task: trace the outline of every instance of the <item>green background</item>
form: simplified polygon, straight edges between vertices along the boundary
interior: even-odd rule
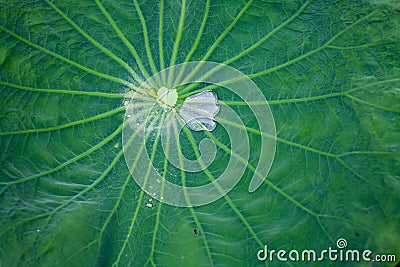
[[[400,121],[400,3],[396,1],[213,1],[176,0],[118,1],[30,1],[2,0],[0,6],[0,266],[241,266],[282,266],[278,261],[264,263],[257,260],[256,252],[265,245],[272,249],[299,250],[336,248],[336,239],[345,238],[349,249],[370,249],[375,254],[395,254],[400,259],[400,163],[399,143]],[[175,64],[195,60],[205,60],[228,64],[249,76],[263,92],[273,112],[277,130],[277,151],[271,171],[262,187],[250,195],[247,190],[252,174],[250,169],[230,193],[212,204],[195,208],[176,208],[153,200],[138,187],[130,175],[124,160],[121,142],[121,127],[124,116],[123,100],[128,85]],[[288,262],[284,265],[382,266],[382,263],[330,262]],[[239,102],[230,103],[249,128],[257,129],[257,123],[249,110]],[[249,131],[252,152],[249,164],[256,164],[260,138]],[[221,164],[214,166],[217,174],[227,160],[221,148]],[[221,94],[221,101],[235,100]],[[183,153],[192,154],[188,145]]]

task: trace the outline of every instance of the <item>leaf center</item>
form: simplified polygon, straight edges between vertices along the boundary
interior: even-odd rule
[[[157,94],[159,102],[171,108],[174,107],[177,101],[178,97],[178,93],[177,93],[176,89],[170,89],[168,88],[163,86],[158,90]]]

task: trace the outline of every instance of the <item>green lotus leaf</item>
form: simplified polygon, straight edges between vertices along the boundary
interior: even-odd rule
[[[228,0],[219,1],[111,0],[7,0],[0,4],[0,266],[351,266],[395,266],[400,260],[400,116],[400,3],[394,0],[358,1],[302,1]],[[195,82],[170,86],[176,77],[189,80],[190,75],[171,71],[159,77],[168,94],[158,95],[160,89],[143,86],[152,76],[172,66],[199,61],[223,64],[242,73],[260,90],[260,101],[247,102],[239,95],[210,82]],[[142,179],[157,179],[150,174],[159,174],[162,186],[165,181],[184,187],[200,187],[221,177],[232,158],[243,165],[243,174],[237,172],[238,183],[207,205],[190,205],[191,198],[184,190],[181,206],[172,205],[153,195],[145,184],[137,184],[138,169]],[[170,151],[178,151],[175,165],[170,162],[162,140],[162,124],[166,118],[158,108],[159,101],[167,103],[163,108],[169,112],[184,106],[186,98],[209,90],[215,92],[213,117],[202,117],[188,128],[189,119],[177,119],[164,144],[176,144]],[[143,89],[154,102],[142,127],[150,130],[143,134],[140,130],[123,140],[127,118],[134,96]],[[315,250],[317,254],[330,248],[341,251],[371,251],[371,261],[382,255],[386,262],[337,259],[332,261],[327,254],[319,260],[291,260],[289,251]],[[147,154],[151,164],[128,166],[125,140],[136,140],[142,135],[144,143],[133,148],[133,157]],[[234,153],[228,129],[222,125],[228,125],[244,136],[243,145],[250,150],[243,156]],[[273,140],[275,157],[271,166],[263,157],[265,140]],[[273,116],[276,135],[263,129],[263,125],[271,117],[255,115],[269,109]],[[202,171],[185,171],[182,163],[204,159]],[[242,125],[222,116],[224,108],[235,113]],[[268,252],[275,250],[274,259],[259,260],[267,245]],[[286,251],[287,262],[278,258],[278,250]],[[204,152],[213,149],[214,160],[209,161]]]

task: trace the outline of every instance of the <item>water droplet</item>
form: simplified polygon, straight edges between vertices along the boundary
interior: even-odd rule
[[[216,123],[214,120],[215,115],[217,115],[220,109],[219,105],[217,103],[217,95],[212,91],[203,91],[203,92],[187,97],[184,102],[180,110],[179,109],[179,114],[184,123],[193,131],[202,131],[200,130],[213,131],[216,127]]]

